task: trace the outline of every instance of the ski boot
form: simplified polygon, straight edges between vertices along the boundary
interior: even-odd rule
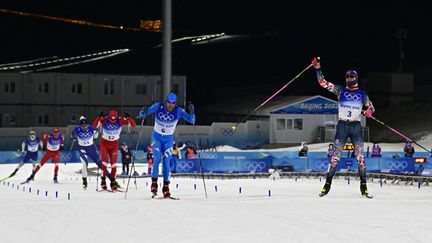
[[[324,186],[320,192],[319,196],[322,197],[326,195],[327,195],[331,188],[331,180],[326,180],[326,182]]]
[[[26,181],[28,182],[34,180],[35,175],[34,171],[30,176],[29,179],[28,177]]]
[[[152,177],[151,190],[152,194],[152,198],[154,198],[157,194],[158,187],[157,180],[158,179],[153,179]]]
[[[112,191],[116,191],[118,187],[117,188],[117,183],[115,179],[111,179],[110,186]]]
[[[169,183],[171,182],[167,181],[164,181],[163,184],[162,193],[163,191],[163,196],[166,198],[172,197],[171,196],[169,189]]]
[[[374,197],[368,192],[367,188],[366,181],[365,179],[361,179],[360,184],[360,189],[362,196],[367,198],[371,199]]]
[[[53,182],[57,184],[58,182],[57,174],[55,174],[53,178]]]
[[[83,182],[83,189],[87,189],[88,183],[87,182],[87,178],[82,178]]]
[[[110,187],[113,187],[111,185],[114,185],[116,190],[122,187],[120,185],[115,179],[116,178],[109,178],[111,182],[110,185]]]
[[[107,190],[106,177],[101,177],[101,186],[102,190]]]

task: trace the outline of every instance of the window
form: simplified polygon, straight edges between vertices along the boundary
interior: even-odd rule
[[[73,83],[71,88],[71,92],[75,94],[81,94],[82,92],[82,83],[78,82],[79,83]]]
[[[179,84],[173,84],[172,87],[172,92],[176,94],[180,93],[179,92]]]
[[[82,92],[82,83],[78,82],[80,83],[77,83],[77,94],[81,94]]]
[[[295,118],[297,119],[294,119],[294,130],[303,130],[303,119],[299,118]]]
[[[48,82],[44,82],[44,93],[48,93],[49,91],[49,83]]]
[[[48,114],[39,114],[38,116],[37,123],[38,121],[38,125],[48,125],[49,123],[49,118]]]
[[[15,82],[6,82],[4,85],[4,92],[7,93],[15,93]]]
[[[285,119],[277,119],[276,122],[276,130],[286,130],[286,126]]]
[[[136,87],[136,94],[139,95],[146,95],[147,93],[147,85],[145,84],[137,84]]]
[[[292,119],[288,119],[286,120],[287,126],[286,130],[293,130],[293,120]]]
[[[324,114],[324,122],[326,129],[334,129],[336,128],[337,120],[337,115],[330,114],[326,114],[325,116]]]
[[[5,114],[3,115],[5,116],[3,116],[5,124],[11,125],[15,125],[16,119],[16,118],[15,114],[11,114],[7,113]]]
[[[114,93],[114,79],[109,79],[105,78],[104,81],[104,94],[107,95],[113,95]]]
[[[276,122],[276,130],[303,130],[303,119],[299,118],[294,118],[296,119],[277,119]]]
[[[42,82],[38,84],[38,92],[41,93],[48,93],[49,91],[49,83],[47,82],[43,82],[42,84]]]

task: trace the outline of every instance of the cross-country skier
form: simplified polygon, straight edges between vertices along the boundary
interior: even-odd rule
[[[87,178],[88,173],[87,170],[88,163],[90,158],[96,163],[98,167],[102,169],[102,161],[97,151],[94,141],[98,136],[98,132],[93,126],[88,124],[87,117],[81,116],[79,120],[79,124],[74,129],[71,134],[71,140],[77,140],[78,146],[78,150],[80,155],[80,159],[82,163],[82,172],[83,188],[86,189],[88,185]]]
[[[31,176],[27,178],[27,182],[28,182],[34,179],[35,175],[42,166],[51,158],[55,165],[54,170],[54,175],[53,179],[54,183],[58,183],[58,174],[60,158],[60,151],[64,149],[64,137],[60,133],[59,128],[53,128],[52,134],[44,134],[42,138],[43,150],[46,151],[40,162],[33,170]]]
[[[349,137],[350,138],[355,147],[355,153],[358,166],[358,170],[360,178],[360,190],[362,195],[369,198],[372,197],[367,190],[366,179],[366,167],[364,157],[364,142],[360,120],[361,120],[362,109],[364,105],[367,109],[364,113],[365,117],[370,117],[375,110],[372,103],[365,91],[358,88],[358,75],[356,71],[352,70],[348,70],[345,74],[346,86],[336,85],[324,79],[319,62],[319,58],[315,58],[311,61],[316,70],[317,78],[320,86],[335,94],[338,99],[338,115],[339,119],[336,132],[335,143],[336,150],[330,161],[325,184],[319,196],[325,196],[329,191],[331,187],[332,179],[336,171],[336,167],[341,158],[343,147]]]
[[[111,171],[109,179],[111,180],[110,186],[112,190],[117,190],[118,186],[116,180],[116,163],[118,158],[119,140],[122,128],[125,125],[129,126],[136,127],[136,122],[131,118],[129,113],[125,111],[125,117],[119,116],[117,110],[111,110],[108,116],[104,116],[103,111],[99,112],[98,116],[93,122],[93,127],[97,128],[102,125],[102,133],[100,141],[100,152],[103,164],[102,169],[103,173],[101,179],[101,186],[103,190],[107,189],[106,181],[108,161],[108,157],[111,165]]]
[[[37,137],[35,132],[34,131],[30,131],[28,136],[22,143],[22,148],[21,152],[24,154],[23,161],[19,163],[19,164],[15,170],[8,176],[0,180],[1,181],[5,180],[14,176],[15,176],[18,171],[26,162],[31,161],[33,165],[33,169],[35,169],[37,160],[38,158],[38,151],[40,147],[42,150],[42,142],[39,137]]]
[[[142,119],[154,113],[155,115],[155,123],[151,138],[154,157],[154,163],[153,165],[151,191],[153,193],[153,197],[156,196],[158,190],[158,186],[157,182],[159,173],[159,164],[162,159],[163,161],[163,189],[162,187],[163,196],[167,198],[171,197],[169,188],[170,168],[170,164],[172,152],[173,140],[173,135],[178,121],[181,117],[188,122],[193,124],[195,122],[194,107],[192,104],[188,104],[189,114],[184,111],[184,109],[176,105],[176,95],[173,93],[169,93],[164,103],[156,103],[146,109],[141,110],[139,114]]]

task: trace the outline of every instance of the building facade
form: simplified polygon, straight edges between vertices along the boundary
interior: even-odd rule
[[[117,109],[122,115],[126,110],[135,116],[143,106],[152,104],[163,100],[160,76],[132,75],[52,73],[33,73],[29,74],[11,73],[0,73],[0,127],[60,126],[76,124],[80,116],[84,115],[91,119],[95,118],[100,111],[107,113],[112,109]],[[172,91],[178,95],[178,104],[182,106],[186,105],[186,76],[172,76]],[[150,119],[146,122],[151,123]]]

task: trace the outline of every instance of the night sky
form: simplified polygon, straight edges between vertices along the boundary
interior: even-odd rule
[[[398,71],[400,47],[397,35],[398,28],[407,31],[407,37],[403,42],[405,57],[403,71],[414,72],[424,72],[431,69],[432,42],[430,9],[407,1],[402,5],[382,3],[378,1],[342,1],[338,4],[327,1],[225,1],[173,0],[173,39],[185,36],[225,32],[226,34],[243,35],[240,39],[198,46],[179,44],[173,46],[173,75],[187,75],[189,97],[199,108],[213,103],[220,99],[229,99],[243,93],[272,94],[309,64],[311,59],[317,55],[321,56],[324,75],[327,79],[336,83],[343,82],[343,75],[347,69],[357,69],[361,78],[372,72]],[[10,14],[0,12],[0,23],[2,31],[0,46],[0,63],[13,62],[54,55],[62,57],[84,54],[112,49],[131,48],[131,53],[100,61],[52,71],[133,74],[160,74],[160,50],[151,48],[160,43],[161,33],[132,32],[104,29]],[[104,1],[100,0],[74,1],[28,1],[7,0],[1,1],[0,8],[74,19],[84,19],[90,22],[137,27],[140,19],[161,19],[161,4],[159,0],[145,1]],[[284,91],[281,95],[311,95],[318,94],[329,96],[316,83],[315,74],[311,69]]]

